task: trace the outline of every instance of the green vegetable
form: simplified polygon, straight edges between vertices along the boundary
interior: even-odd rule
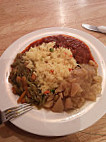
[[[53,52],[54,50],[54,48],[50,48],[50,52]]]
[[[41,108],[44,104],[46,100],[46,96],[41,93],[43,92],[39,89],[40,85],[39,87],[39,81],[37,80],[32,80],[32,75],[34,71],[33,69],[31,70],[26,67],[26,65],[25,61],[22,57],[23,54],[21,53],[22,54],[18,54],[13,63],[11,66],[12,69],[8,80],[9,80],[9,81],[12,85],[13,86],[12,89],[13,93],[18,95],[21,96],[23,92],[27,91],[28,93],[29,91],[30,97],[26,96],[29,94],[25,94],[24,100],[28,103],[34,104],[35,105],[39,108]],[[53,49],[51,49],[51,52],[53,52]]]
[[[49,91],[52,92],[54,95],[55,91],[53,88],[52,90]]]

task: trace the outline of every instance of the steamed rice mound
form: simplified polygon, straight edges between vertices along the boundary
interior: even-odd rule
[[[39,82],[40,89],[42,90],[42,93],[47,90],[54,89],[58,87],[58,85],[62,80],[70,75],[70,71],[74,69],[77,65],[76,60],[73,58],[72,53],[70,50],[62,47],[57,48],[59,49],[53,48],[56,42],[50,42],[48,43],[43,43],[42,45],[36,46],[33,48],[29,48],[31,49],[27,52],[25,54],[23,57],[27,64],[27,68],[32,69],[33,69],[35,74],[37,78],[36,78]]]

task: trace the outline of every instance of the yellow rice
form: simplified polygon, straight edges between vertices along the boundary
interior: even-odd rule
[[[70,72],[70,69],[74,69],[75,68],[77,64],[75,59],[73,58],[72,53],[70,50],[62,47],[57,48],[57,50],[55,47],[53,52],[50,52],[50,48],[54,48],[53,47],[55,44],[55,42],[50,42],[48,43],[43,43],[42,45],[36,46],[33,48],[31,47],[29,51],[25,53],[25,56],[23,57],[26,61],[27,62],[27,66],[29,69],[33,69],[35,74],[36,75],[39,82],[40,88],[42,91],[43,92],[47,90],[53,89],[57,88],[59,84],[65,77],[69,76]]]

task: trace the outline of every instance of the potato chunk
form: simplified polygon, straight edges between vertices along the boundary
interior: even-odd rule
[[[67,99],[66,97],[65,104],[65,110],[68,110],[73,108],[73,102],[72,102],[70,97],[68,97]]]
[[[53,112],[63,112],[64,111],[64,107],[63,102],[60,96],[59,98],[55,104],[54,105],[52,109]]]

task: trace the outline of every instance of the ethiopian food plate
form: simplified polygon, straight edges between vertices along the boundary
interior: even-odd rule
[[[11,71],[9,77],[9,81],[12,85],[12,90],[14,94],[19,96],[17,103],[30,103],[34,105],[39,109],[43,107],[44,108],[50,110],[54,112],[61,112],[65,111],[72,110],[79,108],[88,100],[92,101],[96,101],[96,96],[101,93],[101,89],[102,77],[98,73],[98,65],[92,55],[89,48],[85,43],[78,39],[70,36],[64,35],[57,35],[53,36],[50,36],[42,38],[32,43],[24,50],[20,53],[18,53],[14,61],[11,65]]]
[[[11,121],[14,125],[22,129],[31,133],[46,136],[61,136],[66,135],[77,132],[89,127],[102,117],[106,112],[106,93],[106,58],[105,56],[106,52],[106,48],[99,40],[92,36],[82,31],[74,29],[62,27],[53,27],[35,31],[23,36],[11,44],[2,55],[0,58],[0,93],[1,97],[0,102],[0,109],[4,110],[11,107],[17,106],[24,103],[30,103],[33,107],[33,109]]]

